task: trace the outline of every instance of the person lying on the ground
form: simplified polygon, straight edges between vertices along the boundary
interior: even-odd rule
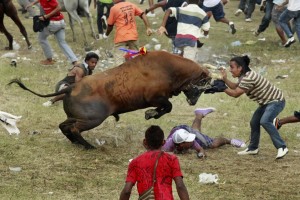
[[[244,142],[240,140],[236,139],[229,139],[222,137],[212,138],[205,134],[201,133],[201,127],[202,119],[208,114],[216,110],[213,108],[199,108],[194,111],[195,115],[195,118],[193,122],[192,126],[184,125],[179,125],[174,127],[171,131],[166,141],[166,142],[162,148],[164,151],[177,153],[181,153],[189,149],[195,149],[197,152],[197,157],[201,158],[206,156],[204,149],[213,148],[217,148],[226,144],[230,144],[238,148],[246,146]]]
[[[76,82],[78,82],[84,77],[88,75],[91,75],[96,66],[99,59],[99,56],[95,53],[91,52],[86,54],[85,60],[80,64],[74,65],[72,69],[70,69],[70,70],[65,78],[57,83],[55,90],[55,92],[57,92],[67,87]],[[63,99],[65,95],[66,94],[62,94],[62,95],[55,96],[54,98],[47,101],[48,102],[43,103],[43,106],[48,107],[52,105],[56,102]]]
[[[286,117],[279,119],[280,118],[275,118],[273,121],[274,126],[278,129],[280,129],[284,124],[293,123],[300,122],[300,111],[296,111],[295,110],[294,115]]]

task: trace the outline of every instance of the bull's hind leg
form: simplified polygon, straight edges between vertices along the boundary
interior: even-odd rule
[[[101,123],[103,120],[96,119],[98,120],[83,120],[71,118],[68,119],[59,125],[60,128],[63,133],[72,143],[84,145],[85,149],[94,149],[95,147],[90,144],[81,136],[81,132],[92,129],[93,128],[101,124]]]
[[[70,131],[70,129],[72,126],[76,121],[76,119],[68,119],[66,120],[59,125],[59,127],[62,132],[73,144],[77,144],[79,143],[74,136]]]
[[[172,104],[171,103],[168,99],[164,97],[159,97],[161,98],[152,98],[155,99],[149,102],[152,104],[152,105],[158,107],[155,109],[150,109],[145,112],[145,119],[147,120],[153,118],[157,119],[159,118],[163,115],[167,113],[171,112],[172,108]]]

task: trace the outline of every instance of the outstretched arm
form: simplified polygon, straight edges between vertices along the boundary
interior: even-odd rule
[[[236,98],[240,96],[245,93],[245,90],[241,89],[243,88],[238,87],[238,83],[235,83],[231,81],[227,78],[227,74],[225,69],[220,69],[221,73],[222,79],[229,88],[225,89],[224,92],[228,95],[232,97],[235,97]]]
[[[179,196],[180,200],[188,200],[190,199],[189,196],[187,189],[183,181],[183,178],[180,176],[176,177],[174,179],[176,186],[177,192]]]
[[[150,25],[145,13],[144,11],[141,16],[142,19],[146,27],[146,32],[147,36],[150,36],[152,33],[152,28],[151,30]]]
[[[220,69],[221,74],[222,78],[222,79],[225,83],[230,89],[236,89],[238,86],[238,84],[231,81],[227,78],[227,73],[225,69]]]
[[[245,92],[242,88],[238,87],[236,89],[232,89],[228,88],[224,90],[225,93],[230,96],[233,97],[237,98],[238,97],[245,93]]]
[[[164,33],[168,34],[166,28],[165,28],[167,20],[170,15],[171,13],[172,15],[172,11],[173,10],[169,9],[167,11],[166,9],[165,15],[164,15],[162,23],[159,29],[158,30],[158,34],[161,35]]]

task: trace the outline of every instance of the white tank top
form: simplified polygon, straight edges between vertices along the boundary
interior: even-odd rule
[[[206,7],[213,7],[217,5],[219,2],[220,4],[220,0],[204,0],[203,5]]]

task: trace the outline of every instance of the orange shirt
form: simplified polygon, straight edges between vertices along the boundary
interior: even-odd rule
[[[107,21],[108,25],[115,25],[116,27],[116,31],[114,41],[114,43],[118,43],[133,40],[137,40],[138,38],[137,26],[136,25],[135,16],[139,16],[144,12],[134,4],[129,2],[119,2],[112,7],[110,11],[109,17]]]

